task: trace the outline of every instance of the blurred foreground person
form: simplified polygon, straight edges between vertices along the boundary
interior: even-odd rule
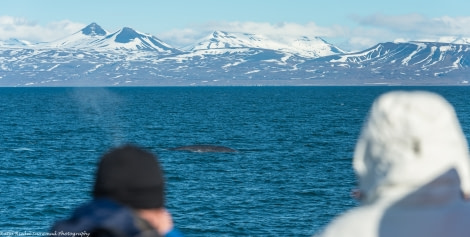
[[[76,209],[70,219],[58,222],[52,227],[52,233],[59,235],[70,235],[70,233],[86,233],[92,236],[159,236],[172,237],[183,236],[180,232],[173,228],[173,222],[171,216],[164,206],[164,183],[163,172],[155,156],[151,153],[134,146],[128,145],[111,150],[103,156],[98,167],[93,193],[92,201]]]
[[[430,92],[390,92],[379,97],[374,103],[355,149],[353,164],[359,183],[359,198],[362,204],[340,216],[327,226],[320,236],[327,237],[359,236],[364,237],[459,237],[470,236],[470,205],[465,199],[470,195],[470,166],[467,143],[452,106],[440,96]]]

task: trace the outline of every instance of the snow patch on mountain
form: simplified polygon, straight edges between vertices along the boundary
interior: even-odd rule
[[[407,66],[409,62],[414,56],[427,47],[426,44],[422,43],[417,43],[416,45],[418,46],[417,49],[407,56],[402,60],[402,65],[403,65]]]

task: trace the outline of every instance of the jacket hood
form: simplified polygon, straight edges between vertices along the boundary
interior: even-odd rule
[[[363,128],[355,149],[353,164],[356,173],[359,179],[359,188],[364,197],[363,202],[371,202],[381,197],[391,196],[400,197],[415,190],[452,169],[457,170],[460,180],[460,186],[462,191],[466,196],[470,195],[470,164],[467,143],[453,108],[445,99],[434,93],[419,91],[409,92],[397,91],[387,93],[381,96],[373,103],[368,119]]]

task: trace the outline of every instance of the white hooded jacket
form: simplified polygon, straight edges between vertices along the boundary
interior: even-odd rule
[[[359,188],[361,195],[361,205],[347,212],[330,223],[320,235],[326,237],[356,236],[361,237],[398,237],[436,237],[440,236],[451,237],[458,237],[470,236],[470,202],[465,201],[463,196],[470,197],[470,164],[467,143],[453,108],[447,101],[437,94],[426,92],[400,92],[387,93],[379,97],[374,103],[356,146],[353,163],[354,168],[359,180]]]

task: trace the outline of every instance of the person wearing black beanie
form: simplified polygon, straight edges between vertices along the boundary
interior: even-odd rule
[[[154,155],[137,147],[129,145],[112,150],[103,156],[98,167],[93,193],[94,198],[107,197],[136,209],[160,208],[164,207],[164,180],[161,168]]]
[[[71,233],[86,233],[92,236],[154,236],[175,237],[184,236],[174,227],[170,213],[165,208],[165,183],[162,169],[155,155],[134,145],[126,145],[111,150],[102,156],[97,169],[92,201],[76,209],[69,219],[56,222],[51,231],[55,235]]]

